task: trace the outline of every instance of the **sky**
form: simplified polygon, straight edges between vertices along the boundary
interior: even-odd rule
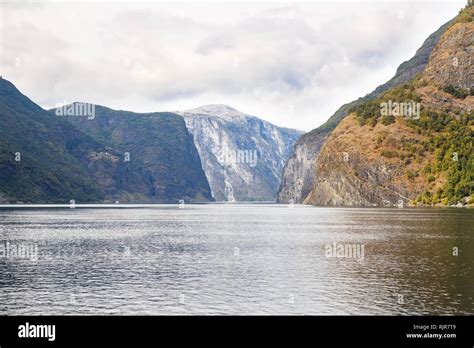
[[[121,1],[106,1],[2,2],[0,28],[0,74],[43,108],[50,108],[77,101],[93,103],[117,109],[141,112],[186,110],[208,104],[225,104],[245,113],[259,117],[280,126],[308,131],[322,124],[342,105],[368,93],[391,78],[399,64],[412,57],[427,37],[459,12],[466,0],[433,2],[381,1],[358,2],[318,1],[294,2],[185,2],[181,3]]]

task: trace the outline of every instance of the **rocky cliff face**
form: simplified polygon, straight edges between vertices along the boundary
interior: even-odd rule
[[[278,127],[270,123],[249,115],[244,114],[230,107],[223,105],[208,105],[192,110],[178,112],[184,119],[189,130],[192,134],[214,197],[216,201],[274,201],[280,182],[280,175],[284,164],[288,157],[294,143],[301,134],[299,131]]]
[[[320,133],[308,133],[303,135],[294,145],[292,154],[284,166],[283,171],[280,188],[278,194],[277,200],[281,203],[298,203],[303,201],[310,192],[312,188],[314,179],[314,170],[315,162],[318,156],[321,147],[324,143],[330,132],[322,132]]]
[[[422,178],[410,180],[406,173],[419,171],[423,168],[418,162],[405,162],[391,156],[391,151],[400,151],[399,144],[404,142],[413,143],[418,143],[422,137],[412,129],[407,129],[400,120],[389,126],[378,124],[374,127],[359,125],[355,115],[350,115],[343,120],[333,132],[323,147],[316,162],[315,177],[312,190],[306,199],[304,203],[326,206],[384,206],[403,205],[413,199],[423,191],[424,185]],[[389,155],[385,157],[380,155],[383,151]]]
[[[359,99],[343,105],[323,125],[304,135],[298,140],[288,162],[285,166],[282,175],[282,183],[279,189],[277,200],[282,203],[287,203],[291,199],[298,203],[302,203],[311,190],[313,185],[315,172],[314,168],[321,147],[336,126],[347,116],[350,109],[367,101],[375,98],[392,87],[400,85],[413,79],[415,75],[423,70],[428,62],[430,54],[437,43],[446,30],[451,25],[451,21],[442,26],[435,32],[429,36],[411,59],[401,64],[398,68],[394,77],[382,85],[377,87],[373,92]]]
[[[426,68],[419,77],[404,86],[391,88],[377,98],[352,109],[350,115],[337,126],[323,146],[316,162],[313,188],[304,203],[319,205],[342,206],[394,206],[408,204],[444,204],[468,203],[472,198],[472,188],[474,184],[473,148],[474,128],[474,97],[469,89],[473,84],[473,71],[470,59],[473,55],[474,21],[456,21],[444,34],[433,51]],[[380,110],[382,104],[388,102],[408,102],[414,100],[420,103],[421,111],[419,115],[399,115],[383,116]],[[464,10],[472,14],[473,8]]]
[[[435,85],[444,87],[450,85],[465,89],[473,87],[474,83],[474,67],[473,63],[474,51],[474,37],[472,34],[472,22],[463,23],[457,22],[449,30],[447,34],[443,36],[433,51],[429,63],[423,73],[424,78]]]

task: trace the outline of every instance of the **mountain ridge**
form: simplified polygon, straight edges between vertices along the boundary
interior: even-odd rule
[[[373,99],[391,87],[402,84],[415,77],[416,73],[420,72],[428,62],[429,56],[434,47],[443,34],[454,21],[454,18],[441,26],[424,41],[413,57],[399,65],[394,76],[387,82],[377,87],[370,93],[351,102],[342,105],[325,123],[309,132],[302,135],[300,139],[296,142],[292,153],[284,167],[282,175],[282,184],[279,189],[277,199],[278,202],[283,203],[293,202],[302,203],[309,194],[312,188],[314,179],[314,168],[321,148],[333,130],[348,114],[350,109],[363,103],[368,100]]]
[[[97,115],[58,116],[54,110],[46,111],[20,92],[12,83],[2,78],[0,85],[0,201],[4,203],[26,202],[31,203],[67,203],[72,199],[79,203],[94,203],[118,201],[132,203],[176,203],[181,199],[188,201],[212,201],[209,185],[202,169],[197,151],[181,116],[169,113],[154,113],[152,119],[135,114],[94,105],[93,110]],[[114,133],[106,127],[99,132],[84,132],[93,129],[92,124],[121,122],[128,116],[145,132],[153,132],[152,147],[140,147],[138,135],[129,136],[126,143],[121,142],[124,135],[131,134],[131,130],[124,127]],[[102,117],[104,113],[121,114],[125,117],[113,120]],[[131,151],[131,160],[125,160],[127,149]],[[184,161],[170,160],[165,156],[174,156]]]
[[[218,201],[274,201],[280,182],[281,171],[295,140],[302,132],[288,128],[280,127],[254,116],[243,113],[231,107],[221,104],[210,104],[198,108],[176,112],[184,118],[189,131],[193,134],[195,143],[203,163],[203,168],[209,181],[213,196]]]
[[[400,86],[392,87],[374,99],[367,100],[349,110],[349,114],[333,131],[323,146],[316,161],[313,186],[304,203],[318,205],[343,206],[380,206],[433,205],[440,206],[455,205],[462,206],[472,204],[474,200],[472,193],[474,189],[474,85],[474,72],[472,68],[471,59],[474,54],[474,7],[466,7],[451,23],[434,47],[424,68],[414,79]],[[387,113],[382,107],[389,104],[418,104],[418,107]]]
[[[212,201],[207,180],[202,169],[201,162],[194,144],[183,120],[179,115],[168,112],[139,113],[122,110],[118,110],[95,104],[90,104],[94,106],[96,115],[92,120],[86,117],[65,117],[68,121],[96,140],[118,150],[122,156],[127,153],[131,163],[135,161],[137,166],[143,171],[140,175],[146,178],[147,183],[137,182],[131,197],[126,193],[121,200],[130,200],[138,192],[142,192],[139,201],[159,202],[177,202],[180,198],[187,202],[204,201]],[[113,192],[114,197],[120,199],[120,192]],[[59,108],[50,110],[54,114]],[[72,104],[61,106],[66,108]],[[123,188],[124,182],[119,188]],[[157,198],[149,198],[150,195]]]

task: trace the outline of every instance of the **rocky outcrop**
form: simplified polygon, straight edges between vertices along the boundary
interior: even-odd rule
[[[312,188],[314,176],[314,168],[316,159],[321,147],[324,143],[330,132],[322,132],[318,133],[314,132],[305,134],[295,143],[292,154],[284,166],[280,187],[277,199],[280,203],[302,202],[310,192]]]
[[[474,22],[456,23],[450,27],[446,34],[442,38],[431,54],[430,60],[422,76],[427,80],[438,86],[444,87],[450,85],[465,89],[474,87],[474,68],[473,64],[474,50]]]
[[[320,153],[316,164],[313,188],[304,203],[325,206],[389,206],[404,205],[421,193],[425,185],[421,177],[410,180],[407,176],[407,171],[416,172],[421,169],[421,165],[415,162],[407,163],[395,158],[380,156],[382,149],[387,152],[400,150],[401,144],[408,142],[415,143],[422,138],[413,130],[407,129],[400,121],[388,126],[377,124],[374,128],[367,126],[360,127],[354,115],[351,115],[344,119],[332,133]]]
[[[377,87],[373,92],[359,99],[343,105],[321,126],[302,136],[297,142],[288,162],[285,166],[282,175],[282,183],[279,190],[277,200],[282,203],[286,203],[292,198],[297,203],[302,203],[309,193],[313,184],[315,172],[314,167],[320,150],[322,145],[331,133],[334,128],[347,116],[350,109],[366,101],[377,97],[384,92],[391,88],[402,84],[413,79],[416,75],[423,70],[428,62],[431,52],[443,34],[452,23],[452,20],[442,26],[435,32],[429,36],[411,59],[402,63],[398,68],[394,77],[382,85]]]
[[[295,142],[300,136],[302,132],[277,126],[253,116],[242,113],[228,106],[222,105],[208,105],[196,109],[178,112],[177,113],[183,116],[190,133],[192,134],[202,162],[202,166],[211,187],[212,195],[216,201],[274,201],[280,182],[281,172]]]

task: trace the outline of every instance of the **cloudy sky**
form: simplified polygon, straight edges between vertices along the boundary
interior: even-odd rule
[[[48,108],[74,101],[92,102],[114,108],[141,112],[183,110],[207,104],[226,104],[279,125],[308,131],[321,124],[343,104],[364,95],[393,76],[398,65],[412,56],[425,39],[441,25],[456,15],[465,0],[444,2],[280,2],[208,2],[204,3],[124,2],[107,1],[103,2],[1,2],[0,73],[39,105]]]

